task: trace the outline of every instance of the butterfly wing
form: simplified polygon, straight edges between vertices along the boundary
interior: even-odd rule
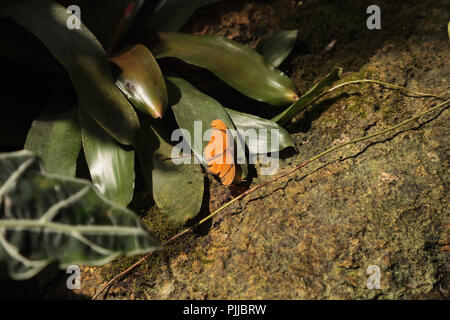
[[[230,164],[224,164],[220,165],[222,166],[220,171],[219,176],[223,185],[231,185],[234,180],[236,172],[236,167],[234,163]],[[228,152],[226,153],[227,157],[232,157],[231,153]]]
[[[210,172],[219,176],[223,185],[229,185],[233,182],[236,172],[236,167],[234,161],[233,152],[234,148],[233,147],[234,143],[233,139],[226,126],[222,120],[217,119],[211,122],[212,129],[211,138],[207,146],[205,147],[204,154]]]

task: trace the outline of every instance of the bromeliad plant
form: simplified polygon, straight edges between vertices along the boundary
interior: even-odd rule
[[[106,263],[122,253],[135,254],[156,249],[159,245],[134,214],[125,208],[132,200],[135,181],[135,152],[138,157],[142,173],[157,205],[169,218],[182,224],[196,216],[202,205],[205,179],[199,164],[176,165],[170,161],[173,146],[170,140],[171,125],[166,119],[166,113],[173,113],[177,124],[194,136],[194,121],[201,121],[203,128],[210,128],[212,120],[220,120],[228,129],[278,129],[280,148],[269,148],[266,152],[276,152],[294,145],[288,132],[282,127],[307,106],[327,87],[340,78],[342,69],[336,68],[300,98],[292,81],[277,68],[290,53],[296,38],[296,31],[279,31],[266,35],[259,44],[256,51],[245,45],[214,35],[197,36],[177,32],[197,8],[216,1],[212,0],[183,1],[175,0],[148,1],[145,5],[143,0],[101,1],[70,1],[81,8],[81,29],[67,28],[68,11],[66,1],[38,0],[4,1],[0,2],[0,19],[10,18],[38,38],[67,73],[61,72],[58,64],[49,64],[47,68],[58,71],[63,83],[55,84],[51,100],[40,116],[34,121],[27,135],[23,151],[0,155],[0,269],[5,268],[11,278],[23,279],[33,276],[51,262],[58,261],[63,266],[73,263],[98,264]],[[267,119],[233,110],[233,106],[223,106],[213,98],[201,92],[185,80],[161,70],[158,62],[165,58],[173,58],[207,69],[220,79],[244,95],[272,106],[280,112],[276,117]],[[118,51],[117,45],[132,25],[139,30],[140,39]],[[269,137],[260,136],[258,141],[246,145],[248,152],[254,154],[266,149]],[[7,53],[24,50],[21,44],[7,43],[3,56],[16,61],[22,57]],[[85,160],[94,188],[87,182],[74,178]],[[201,158],[208,141],[199,146],[189,145],[195,156]],[[75,103],[65,88],[64,82],[75,89],[77,98]],[[243,180],[248,176],[248,163],[239,165]],[[37,156],[42,160],[42,168]]]

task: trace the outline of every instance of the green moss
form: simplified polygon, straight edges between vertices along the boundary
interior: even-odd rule
[[[100,270],[100,274],[104,281],[108,281],[121,272],[130,266],[138,260],[136,257],[121,257],[108,264],[103,266]]]
[[[364,119],[368,118],[367,117],[367,115],[363,108],[362,103],[354,101],[352,101],[347,105],[347,109],[350,111],[355,113],[360,117]]]
[[[150,230],[154,233],[155,237],[161,241],[165,241],[175,234],[183,229],[179,224],[169,219],[165,214],[158,210],[156,205],[148,210],[142,220]]]

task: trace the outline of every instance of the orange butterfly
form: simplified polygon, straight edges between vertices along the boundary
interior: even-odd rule
[[[212,131],[210,140],[204,151],[204,155],[210,172],[219,176],[223,185],[231,185],[234,181],[238,181],[240,167],[236,167],[234,156],[234,140],[232,134],[228,131],[224,121],[217,119],[211,122]]]

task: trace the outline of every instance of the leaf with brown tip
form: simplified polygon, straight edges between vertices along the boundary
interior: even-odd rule
[[[177,33],[161,32],[158,39],[151,48],[156,58],[172,57],[180,59],[188,63],[208,69],[219,78],[240,92],[256,100],[276,106],[285,106],[291,104],[298,99],[293,82],[279,70],[265,61],[263,57],[251,48],[221,36],[213,35],[206,35],[202,36]]]
[[[109,59],[121,69],[121,73],[117,78],[116,83],[121,90],[135,107],[142,112],[150,115],[154,118],[161,118],[167,106],[168,101],[165,81],[162,73],[156,61],[151,53],[145,46],[139,44],[133,46]]]

